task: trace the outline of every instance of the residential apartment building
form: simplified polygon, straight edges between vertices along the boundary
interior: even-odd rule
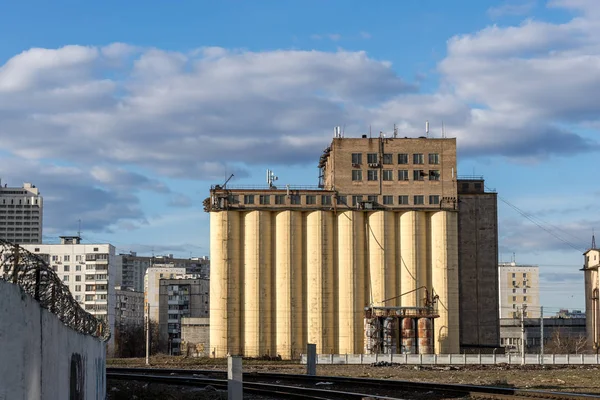
[[[120,285],[120,272],[115,264],[115,247],[109,244],[82,244],[79,236],[60,236],[61,244],[25,244],[21,246],[30,252],[41,256],[52,268],[71,292],[75,300],[79,302],[87,312],[108,322],[112,333],[115,329],[115,320],[116,300],[115,285]],[[108,352],[112,351],[114,339],[112,336],[108,343]]]
[[[187,259],[181,258],[175,258],[172,254],[153,256],[138,256],[136,252],[131,252],[127,254],[119,254],[117,257],[117,263],[121,265],[122,277],[122,282],[124,286],[130,287],[137,291],[144,292],[144,277],[147,269],[156,265],[166,265],[178,268],[185,268],[187,273],[194,274],[205,277],[209,277],[209,261],[208,257],[195,257]]]
[[[483,179],[460,181],[456,168],[456,138],[422,138],[377,137],[347,138],[336,135],[319,160],[319,184],[314,187],[276,186],[270,176],[265,188],[214,185],[204,204],[211,220],[211,282],[210,342],[217,358],[229,354],[257,355],[279,354],[284,358],[293,358],[304,351],[306,343],[316,343],[318,353],[359,353],[371,351],[390,351],[415,352],[414,348],[393,345],[385,350],[378,345],[367,349],[367,336],[381,342],[383,333],[366,332],[365,317],[380,319],[398,309],[410,314],[416,310],[435,327],[435,337],[418,352],[458,353],[462,346],[485,348],[499,345],[497,302],[487,301],[489,297],[497,298],[498,287],[494,278],[470,278],[491,273],[497,276],[497,218],[495,194],[484,193]],[[472,324],[481,324],[480,332],[461,338],[461,331],[472,330]],[[476,303],[464,316],[459,313],[464,302]],[[479,257],[458,257],[461,252],[479,250]],[[476,287],[476,294],[462,286],[461,277]],[[482,218],[481,232],[472,229],[474,218]],[[462,193],[469,197],[461,210]]]
[[[184,278],[186,275],[186,268],[179,268],[168,266],[155,266],[150,268],[146,269],[144,280],[144,300],[145,310],[149,309],[150,321],[159,321],[160,283],[160,279],[171,279]]]
[[[159,328],[159,339],[164,349],[166,343],[167,354],[177,355],[181,354],[181,344],[182,318],[208,318],[209,314],[209,281],[205,279],[188,277],[179,279],[160,279],[159,284],[159,316],[158,320]]]
[[[136,291],[129,287],[121,286],[115,286],[116,305],[115,314],[115,324],[118,326],[122,324],[141,325],[144,323],[144,293],[140,291]]]
[[[0,185],[0,238],[13,243],[25,244],[34,243],[42,243],[43,205],[43,199],[38,188],[30,183],[24,183],[22,187],[9,187]]]
[[[500,263],[498,271],[500,318],[520,318],[520,313],[522,310],[524,318],[540,318],[539,275],[539,267],[534,265],[519,265],[514,262],[508,263]]]

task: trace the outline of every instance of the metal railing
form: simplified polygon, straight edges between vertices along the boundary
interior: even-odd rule
[[[0,279],[20,286],[25,292],[33,297],[41,306],[57,316],[65,325],[78,332],[96,337],[106,342],[110,337],[110,331],[108,325],[103,321],[86,312],[73,297],[68,287],[64,285],[58,276],[41,257],[32,253],[13,243],[0,239]]]

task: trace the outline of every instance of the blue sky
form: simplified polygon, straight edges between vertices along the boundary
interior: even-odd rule
[[[592,229],[598,227],[596,169],[600,82],[600,2],[589,0],[446,1],[442,0],[361,2],[357,1],[182,1],[175,3],[154,1],[52,2],[43,1],[5,2],[0,5],[0,150],[0,178],[11,186],[28,180],[40,187],[45,199],[45,241],[76,232],[81,219],[82,235],[88,241],[113,243],[120,251],[172,253],[183,257],[209,255],[208,215],[201,208],[210,186],[235,173],[234,183],[263,184],[266,167],[274,170],[282,183],[317,184],[317,158],[330,139],[334,125],[345,125],[346,136],[357,136],[369,130],[392,132],[394,122],[405,136],[420,136],[428,119],[433,133],[438,135],[443,121],[448,136],[458,138],[460,175],[485,175],[487,185],[529,217],[524,217],[505,202],[499,201],[501,259],[508,261],[514,251],[517,262],[541,265],[542,303],[552,312],[560,307],[583,308],[582,250],[590,244]]]

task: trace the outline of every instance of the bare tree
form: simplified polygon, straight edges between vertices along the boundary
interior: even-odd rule
[[[553,333],[549,343],[546,344],[546,348],[549,353],[562,354],[581,354],[586,352],[587,343],[587,339],[584,334],[570,335],[562,329],[556,329]]]
[[[119,358],[140,357],[144,357],[146,344],[145,327],[143,323],[138,323],[127,322],[119,324],[115,328],[115,357]],[[164,351],[159,344],[159,334],[158,323],[155,321],[150,321],[150,330],[151,354],[156,354]]]

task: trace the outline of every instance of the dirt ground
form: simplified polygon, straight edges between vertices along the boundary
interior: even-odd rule
[[[424,367],[397,365],[378,366],[364,365],[317,365],[317,375],[345,376],[447,383],[483,385],[557,391],[600,394],[599,366],[546,367],[534,366],[437,366]],[[226,370],[226,359],[200,359],[179,357],[157,356],[150,359],[151,366],[157,368],[215,369]],[[306,373],[306,366],[282,361],[243,360],[244,372],[272,372],[296,374]],[[145,359],[112,359],[107,362],[109,367],[145,367]]]

